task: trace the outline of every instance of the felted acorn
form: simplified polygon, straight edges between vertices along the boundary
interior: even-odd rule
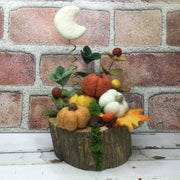
[[[85,128],[87,125],[90,118],[90,113],[87,107],[79,106],[74,103],[72,103],[68,106],[70,107],[65,107],[59,111],[57,115],[57,119],[59,126],[63,129],[65,129],[69,131],[73,131],[77,129],[78,128]]]
[[[82,83],[81,85],[81,89],[86,95],[94,97],[99,97],[107,91],[112,88],[111,80],[106,75],[102,74],[98,75],[94,73],[90,74],[84,78]]]

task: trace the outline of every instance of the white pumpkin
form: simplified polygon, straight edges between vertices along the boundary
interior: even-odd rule
[[[110,113],[117,117],[121,117],[122,116],[127,112],[128,108],[128,104],[125,99],[125,98],[122,93],[121,93],[114,89],[110,89],[101,96],[100,95],[99,101],[99,105],[104,108],[105,109],[103,109],[105,113]]]

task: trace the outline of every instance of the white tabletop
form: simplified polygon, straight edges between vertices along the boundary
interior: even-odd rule
[[[0,180],[71,180],[180,180],[180,133],[165,133],[132,135],[132,139],[133,153],[128,162],[118,167],[104,170],[99,172],[93,171],[87,171],[76,168],[64,162],[62,162],[55,156],[50,134],[48,133],[0,133]]]

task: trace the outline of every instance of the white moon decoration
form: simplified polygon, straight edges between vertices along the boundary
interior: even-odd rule
[[[54,20],[54,24],[57,31],[62,37],[68,40],[77,39],[83,35],[87,29],[83,26],[78,25],[75,21],[75,18],[78,14],[80,10],[78,7],[74,6],[65,6],[59,10],[55,16]]]

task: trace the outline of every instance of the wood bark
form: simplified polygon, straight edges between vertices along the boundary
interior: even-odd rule
[[[90,170],[96,170],[96,166],[90,150],[91,144],[91,137],[90,139],[91,131],[91,126],[84,129],[79,129],[75,131],[69,131],[59,128],[56,118],[50,118],[49,122],[50,128],[54,149],[56,155],[60,160],[64,161],[73,166],[81,169]],[[132,153],[131,144],[131,135],[127,127],[118,127],[108,128],[104,126],[100,129],[101,133],[101,137],[103,145],[104,150],[103,163],[102,169],[104,169],[116,167],[126,162]]]

